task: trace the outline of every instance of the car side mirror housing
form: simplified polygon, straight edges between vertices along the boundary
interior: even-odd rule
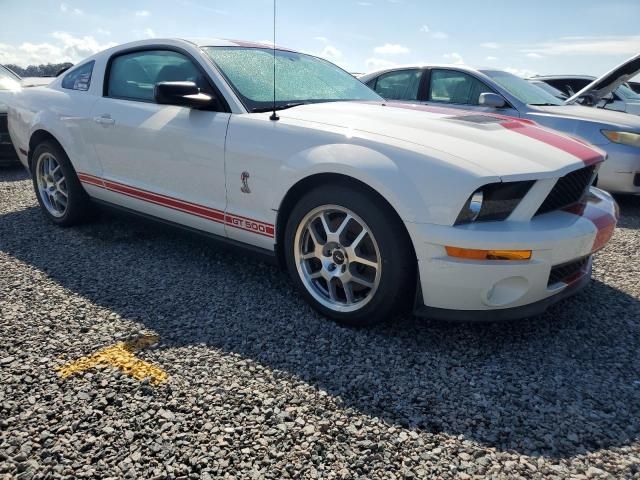
[[[201,93],[199,88],[194,82],[188,81],[177,81],[175,82],[160,82],[155,84],[154,89],[154,100],[159,104],[181,106],[191,108],[201,108],[209,106],[213,104],[216,99],[211,95]]]
[[[506,106],[506,101],[501,95],[494,93],[486,92],[480,94],[479,101],[479,105],[488,107],[497,108],[502,108]]]

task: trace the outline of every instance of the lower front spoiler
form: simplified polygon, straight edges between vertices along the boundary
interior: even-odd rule
[[[431,307],[423,305],[418,307],[413,311],[416,316],[429,318],[439,320],[463,322],[486,322],[518,320],[537,316],[543,313],[551,306],[562,300],[574,295],[585,288],[589,283],[591,279],[591,265],[588,272],[557,294],[523,306],[501,309],[475,310],[456,310]]]

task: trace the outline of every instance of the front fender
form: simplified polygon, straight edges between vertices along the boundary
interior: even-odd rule
[[[380,152],[364,146],[349,144],[326,144],[312,147],[297,153],[281,165],[278,177],[280,181],[274,194],[271,209],[278,210],[282,201],[289,189],[300,181],[313,175],[330,173],[344,175],[362,182],[374,189],[386,199],[404,221],[413,222],[417,221],[419,217],[418,211],[422,204],[422,198],[417,188],[392,159]]]

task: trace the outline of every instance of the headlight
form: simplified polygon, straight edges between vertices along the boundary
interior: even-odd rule
[[[457,225],[474,222],[485,221],[496,221],[505,220],[514,210],[535,182],[536,181],[521,181],[519,182],[512,182],[488,184],[475,191],[469,198],[463,207],[455,223]]]
[[[631,132],[624,132],[614,131],[602,130],[602,134],[612,142],[620,144],[628,145],[640,148],[640,134]]]

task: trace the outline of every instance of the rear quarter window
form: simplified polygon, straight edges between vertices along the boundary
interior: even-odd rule
[[[92,73],[95,62],[91,61],[68,72],[62,80],[62,88],[80,91],[87,91],[90,86]]]

